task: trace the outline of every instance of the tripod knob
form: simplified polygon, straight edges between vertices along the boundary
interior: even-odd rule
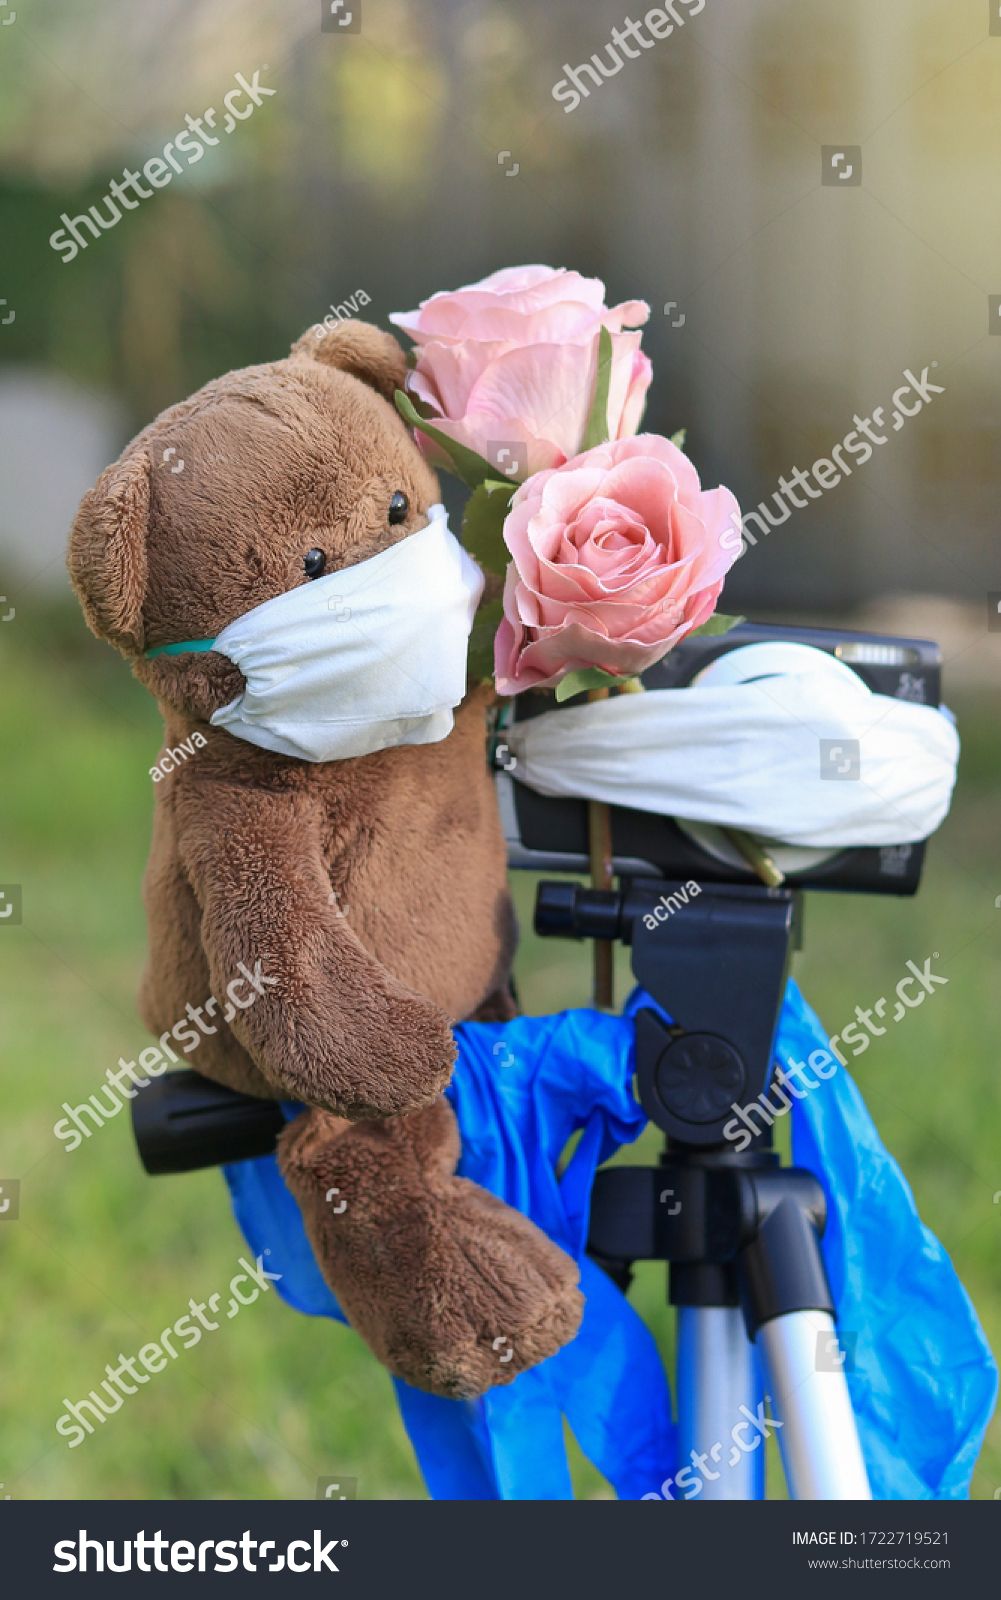
[[[637,1076],[641,1103],[653,1122],[672,1138],[688,1145],[703,1147],[723,1142],[722,1126],[732,1114],[733,1103],[744,1103],[748,1080],[744,1060],[731,1042],[708,1030],[677,1034],[653,1011],[643,1007],[636,1016]]]
[[[575,882],[545,881],[538,884],[534,922],[535,931],[541,936],[557,936],[614,940],[622,937],[621,913],[623,897],[615,890],[593,890]]]
[[[709,1033],[693,1033],[680,1036],[662,1052],[655,1069],[654,1088],[667,1110],[682,1121],[700,1124],[715,1123],[740,1099],[746,1079],[743,1063],[736,1050],[724,1039]]]

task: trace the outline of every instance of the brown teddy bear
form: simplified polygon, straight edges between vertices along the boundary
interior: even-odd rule
[[[82,500],[70,538],[69,571],[91,630],[118,649],[160,704],[172,759],[157,780],[152,844],[145,881],[150,956],[139,994],[143,1019],[164,1042],[190,1003],[223,994],[241,970],[261,972],[260,997],[216,1012],[191,1061],[206,1076],[253,1095],[296,1099],[311,1108],[288,1125],[278,1146],[281,1169],[298,1202],[321,1268],[349,1320],[391,1371],[424,1390],[455,1397],[475,1396],[549,1356],[574,1335],[582,1312],[576,1265],[526,1218],[454,1173],[460,1148],[456,1121],[442,1094],[454,1061],[453,1021],[510,1017],[509,974],[515,939],[503,844],[483,748],[490,691],[477,687],[460,703],[448,736],[334,760],[305,760],[264,748],[209,721],[244,691],[244,677],[230,659],[209,647],[225,627],[272,598],[377,555],[426,528],[438,483],[391,403],[405,373],[404,354],[392,335],[347,321],[299,340],[289,358],[229,373],[164,413],[133,441]],[[156,653],[197,639],[201,648]]]

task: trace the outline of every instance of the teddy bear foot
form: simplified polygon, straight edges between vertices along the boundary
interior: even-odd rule
[[[392,1373],[420,1389],[451,1398],[473,1399],[554,1354],[577,1333],[583,1309],[576,1264],[528,1219],[476,1185],[453,1175],[459,1147],[454,1115],[442,1099],[428,1109],[383,1123],[345,1124],[314,1110],[300,1117],[283,1133],[278,1152],[282,1171],[299,1204],[317,1259],[349,1322]]]
[[[391,1372],[418,1388],[452,1398],[475,1398],[553,1355],[577,1334],[583,1310],[577,1265],[528,1219],[473,1183],[453,1178],[428,1237],[430,1248],[426,1271],[422,1271],[400,1318],[385,1318],[380,1332],[381,1357]]]

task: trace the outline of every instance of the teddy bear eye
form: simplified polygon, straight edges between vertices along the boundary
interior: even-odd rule
[[[324,552],[317,548],[312,548],[306,554],[303,561],[304,569],[306,576],[311,579],[319,578],[324,572],[326,558]]]
[[[389,504],[388,521],[391,526],[401,524],[405,519],[409,510],[409,502],[407,496],[401,491],[395,491],[392,496]]]

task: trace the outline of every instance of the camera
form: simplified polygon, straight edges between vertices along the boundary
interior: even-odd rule
[[[714,664],[753,645],[805,646],[824,653],[855,673],[873,693],[937,707],[940,703],[941,651],[932,641],[836,629],[740,623],[724,634],[690,636],[641,676],[644,689],[674,689],[714,681]],[[757,883],[755,873],[722,829],[622,807],[610,808],[615,872],[623,877],[742,884]],[[544,797],[519,781],[501,732],[495,740],[493,762],[510,867],[546,872],[588,872],[588,829],[586,800]],[[814,849],[776,844],[767,847],[790,887],[910,895],[919,887],[925,845],[904,842],[876,847]],[[515,722],[553,710],[552,697],[526,694],[515,698],[512,711]],[[583,695],[564,701],[557,709],[581,703]],[[727,662],[739,675],[740,660]]]

